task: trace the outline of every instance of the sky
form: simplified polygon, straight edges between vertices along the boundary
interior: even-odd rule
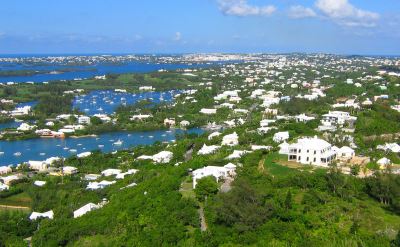
[[[304,52],[309,53],[319,52],[341,54],[378,55],[400,55],[400,0],[394,0],[33,0],[2,0],[0,8],[0,54],[62,54],[73,53],[77,54],[102,53],[167,53],[220,52],[251,53],[261,52],[270,53]]]

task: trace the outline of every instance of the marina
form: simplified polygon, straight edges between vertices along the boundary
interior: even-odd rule
[[[17,141],[0,141],[0,166],[10,165],[14,165],[31,160],[44,160],[51,157],[67,157],[84,152],[99,150],[106,152],[111,152],[124,149],[128,149],[130,147],[141,145],[149,145],[159,141],[160,142],[173,142],[178,134],[191,133],[199,134],[203,133],[203,130],[199,128],[195,128],[184,131],[180,129],[168,130],[163,130],[140,132],[113,132],[90,137],[60,139],[54,138],[42,138]]]

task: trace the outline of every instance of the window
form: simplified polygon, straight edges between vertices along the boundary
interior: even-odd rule
[[[309,161],[309,157],[307,157],[306,161],[308,162]]]
[[[314,151],[314,155],[316,155],[316,151]]]
[[[302,160],[301,159],[301,156],[298,156],[298,161]]]
[[[316,162],[316,158],[315,159],[314,157],[313,162]]]
[[[307,150],[307,153],[309,153],[309,150]]]

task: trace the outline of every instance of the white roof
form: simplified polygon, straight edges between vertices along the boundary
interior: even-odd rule
[[[85,205],[78,209],[74,211],[74,218],[77,218],[84,215],[85,214],[95,209],[99,208],[99,206],[93,203],[89,203]]]
[[[40,187],[45,185],[46,183],[46,181],[35,181],[34,184],[35,185]]]
[[[327,141],[315,137],[313,138],[304,138],[298,139],[297,143],[293,144],[295,145],[299,148],[305,149],[318,150],[322,150],[331,146]]]
[[[46,218],[53,219],[54,215],[53,211],[51,210],[43,213],[36,212],[32,212],[32,213],[29,217],[30,220],[35,220],[39,218]]]

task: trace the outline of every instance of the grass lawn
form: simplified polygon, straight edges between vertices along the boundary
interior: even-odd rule
[[[14,206],[29,207],[30,207],[32,199],[28,196],[28,194],[24,192],[21,193],[5,198],[1,198],[0,201],[0,205]]]
[[[193,184],[189,177],[184,180],[181,185],[180,192],[184,198],[195,198],[195,194],[193,190]]]
[[[300,172],[294,168],[296,167],[291,167],[280,164],[282,163],[280,162],[285,160],[285,156],[281,155],[277,153],[269,153],[265,159],[264,166],[266,172],[274,176],[284,176],[293,173],[295,173]]]

